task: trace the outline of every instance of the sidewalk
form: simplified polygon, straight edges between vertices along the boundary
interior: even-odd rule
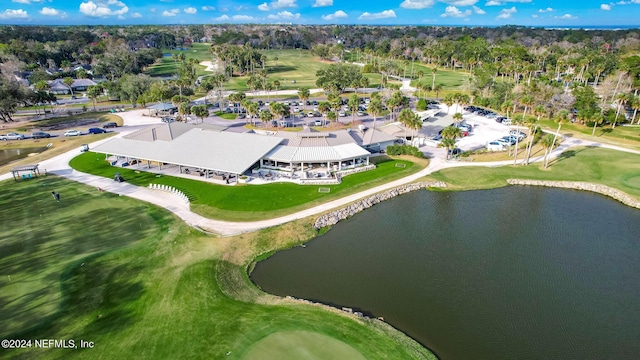
[[[56,175],[110,192],[148,202],[164,208],[172,212],[191,226],[198,227],[204,230],[226,236],[249,232],[282,224],[295,220],[327,212],[373,194],[416,181],[425,176],[437,171],[447,168],[466,166],[484,166],[491,167],[509,165],[513,164],[513,160],[480,163],[466,162],[449,162],[439,158],[432,158],[429,165],[419,172],[397,180],[304,210],[299,212],[271,219],[251,222],[234,222],[209,219],[190,211],[189,205],[173,194],[165,192],[132,185],[125,182],[119,183],[109,179],[75,171],[69,165],[69,161],[79,154],[79,148],[42,162],[41,167]],[[550,159],[558,156],[568,148],[578,146],[596,146],[639,154],[640,151],[631,150],[578,139],[566,138],[550,155]],[[12,179],[11,174],[0,175],[0,180]],[[543,156],[532,158],[530,162],[542,161]],[[108,139],[89,144],[91,148]],[[131,119],[135,118],[135,114],[131,114]],[[129,120],[129,116],[125,116],[125,120]],[[122,132],[119,136],[126,134]]]

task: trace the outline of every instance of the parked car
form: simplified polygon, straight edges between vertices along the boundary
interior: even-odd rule
[[[316,120],[314,123],[315,126],[322,126],[323,124],[322,125],[322,120]]]
[[[22,134],[19,134],[14,132],[4,135],[0,135],[0,140],[6,140],[4,141],[11,140],[21,140],[25,138],[26,137]]]
[[[106,133],[107,131],[101,128],[89,128],[88,130],[88,134],[97,134]]]
[[[456,148],[449,149],[449,155],[454,156],[454,157],[457,156],[461,155],[464,152],[461,149],[456,147]]]
[[[357,114],[357,116],[366,116],[366,113],[362,111],[358,111]]]
[[[505,136],[501,138],[502,141],[503,139],[505,143],[509,146],[515,145],[516,144],[516,140],[515,137],[509,136]]]
[[[114,128],[118,127],[117,123],[115,122],[108,122],[103,125],[103,128]]]
[[[71,136],[80,136],[81,134],[81,132],[77,130],[69,130],[64,133],[65,138],[66,137]]]
[[[513,136],[517,136],[519,138],[519,142],[520,141],[525,138],[526,138],[527,134],[518,130],[511,130],[509,133],[509,135]]]
[[[165,116],[161,118],[162,122],[169,123],[173,122],[176,120],[173,117]]]
[[[34,139],[49,138],[52,136],[48,133],[44,132],[35,132],[30,136]]]
[[[311,118],[314,117],[315,117],[315,113],[313,112],[308,112],[307,116]]]
[[[342,111],[341,111],[337,114],[341,117],[346,117],[346,113]]]
[[[487,143],[486,147],[488,151],[500,151],[504,150],[504,145],[501,143],[496,141],[492,141]]]

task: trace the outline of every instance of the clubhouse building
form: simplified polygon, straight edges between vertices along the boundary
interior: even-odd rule
[[[241,133],[227,131],[222,127],[204,124],[194,125],[173,122],[152,125],[121,137],[113,138],[95,147],[92,151],[105,154],[111,165],[168,174],[177,174],[184,177],[199,177],[224,183],[232,183],[255,179],[255,183],[277,180],[306,184],[329,183],[339,183],[342,176],[375,168],[370,162],[371,153],[383,150],[397,139],[377,130],[364,128],[322,132],[307,128],[299,132],[258,130]]]

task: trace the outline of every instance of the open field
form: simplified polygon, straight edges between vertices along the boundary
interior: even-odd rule
[[[595,136],[591,136],[594,128],[576,123],[567,122],[562,124],[561,131],[562,134],[570,133],[578,138],[627,147],[633,149],[640,150],[640,126],[617,126],[613,129],[610,125],[606,125],[596,128]],[[559,124],[551,120],[542,119],[539,123],[544,129],[556,131]]]
[[[150,205],[107,193],[56,177],[49,177],[20,183],[4,182],[0,186],[11,191],[1,191],[5,227],[13,230],[0,236],[0,290],[0,313],[2,338],[55,339],[74,339],[79,346],[80,339],[96,343],[93,349],[45,349],[1,350],[2,359],[119,358],[154,359],[163,358],[254,359],[259,348],[268,347],[270,352],[260,355],[260,359],[292,358],[288,349],[308,349],[307,359],[345,358],[388,359],[436,359],[427,350],[382,322],[360,319],[321,307],[278,298],[259,291],[248,280],[246,269],[257,255],[308,240],[315,235],[309,219],[254,233],[231,238],[215,238],[194,231],[163,210]],[[54,202],[49,193],[53,188],[62,194],[61,203]]]
[[[296,90],[303,87],[312,88],[316,88],[316,71],[329,66],[329,62],[323,62],[317,57],[313,55],[307,50],[271,50],[262,52],[267,56],[266,67],[268,70],[268,81],[272,82],[278,80],[281,85],[278,90]],[[241,77],[232,77],[225,86],[225,89],[235,91],[248,91],[246,84],[248,76]],[[277,56],[278,60],[274,60]]]
[[[191,198],[191,210],[208,218],[235,221],[249,221],[273,218],[295,212],[331,200],[335,199],[409,175],[418,171],[429,163],[425,160],[390,159],[386,157],[374,158],[378,163],[377,169],[343,177],[342,184],[325,186],[331,189],[329,193],[318,193],[318,186],[300,185],[289,183],[276,183],[260,185],[242,184],[234,186],[218,185],[200,181],[168,176],[156,177],[156,174],[131,169],[111,167],[104,159],[104,155],[88,152],[73,158],[70,165],[77,170],[112,179],[116,172],[120,172],[129,183],[145,187],[150,183],[170,185],[180,190]],[[397,162],[407,164],[404,168],[396,167]]]
[[[550,167],[546,170],[538,163],[527,166],[507,166],[490,168],[480,167],[456,168],[447,169],[431,174],[428,179],[443,181],[447,183],[448,189],[457,190],[482,189],[506,186],[506,178],[516,178],[540,180],[551,180],[584,181],[602,184],[616,188],[640,200],[640,155],[633,154],[607,149],[582,147],[567,150],[558,158],[550,162]]]
[[[196,59],[198,63],[202,61],[211,61],[212,58],[209,52],[210,44],[200,43],[194,43],[192,46],[183,51],[182,50],[164,49],[161,51],[165,54],[175,54],[184,53],[187,59],[192,58]],[[151,76],[166,76],[175,75],[177,72],[178,66],[176,61],[170,56],[165,56],[146,69],[145,73]],[[211,72],[206,72],[202,66],[196,66],[197,76],[209,74]]]

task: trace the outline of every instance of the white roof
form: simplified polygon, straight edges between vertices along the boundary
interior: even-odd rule
[[[368,151],[353,143],[334,146],[301,147],[280,145],[265,155],[265,159],[282,162],[316,162],[339,161],[367,156],[371,155]]]
[[[95,152],[174,164],[237,174],[243,173],[270,151],[276,147],[283,139],[278,137],[268,136],[258,136],[250,134],[211,131],[198,128],[195,128],[175,138],[171,141],[149,141],[119,138],[114,138],[92,149]]]

